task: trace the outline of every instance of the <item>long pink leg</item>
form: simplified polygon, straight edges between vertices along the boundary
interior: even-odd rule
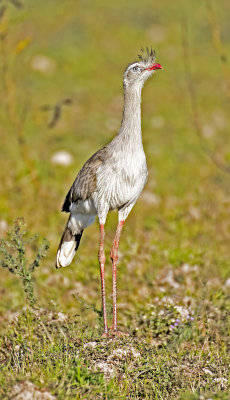
[[[105,287],[105,262],[104,243],[104,239],[105,233],[104,228],[104,224],[100,224],[100,242],[98,258],[99,259],[101,278],[101,284],[102,302],[102,306],[104,322],[104,331],[103,335],[106,336],[108,332],[107,320],[106,315],[106,306]]]
[[[118,253],[118,249],[121,232],[124,224],[124,220],[120,221],[119,221],[115,235],[115,236],[110,254],[110,256],[112,261],[112,265],[113,285],[113,318],[112,331],[115,332],[117,331],[117,311],[116,290],[116,281],[117,269]]]

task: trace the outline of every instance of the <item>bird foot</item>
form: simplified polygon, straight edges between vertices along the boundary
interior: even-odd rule
[[[130,336],[128,335],[130,334],[119,331],[115,330],[111,327],[108,332],[103,332],[102,337],[103,338],[112,338],[116,337],[120,338]]]
[[[115,337],[113,336],[120,338],[124,337],[128,337],[130,335],[127,333],[115,330],[112,330],[111,328],[111,337]]]
[[[101,336],[103,338],[110,338],[110,332],[106,331],[105,330]]]

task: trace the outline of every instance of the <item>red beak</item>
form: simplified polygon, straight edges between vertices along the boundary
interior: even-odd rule
[[[145,69],[148,70],[150,71],[151,70],[163,69],[164,68],[160,65],[161,64],[155,63],[150,67]]]

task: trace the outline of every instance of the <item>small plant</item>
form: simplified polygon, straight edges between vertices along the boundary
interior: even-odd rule
[[[38,237],[37,235],[27,238],[26,224],[23,219],[16,219],[13,230],[8,232],[8,239],[1,239],[0,244],[0,255],[2,256],[0,260],[0,265],[19,277],[22,283],[23,289],[25,293],[26,299],[29,305],[33,307],[36,302],[36,299],[34,295],[34,291],[32,277],[32,273],[34,272],[35,268],[39,267],[41,261],[46,255],[47,251],[49,248],[49,244],[47,240],[43,238],[43,242],[36,255],[32,263],[29,263],[26,257],[26,253],[28,246],[32,241],[36,241]]]

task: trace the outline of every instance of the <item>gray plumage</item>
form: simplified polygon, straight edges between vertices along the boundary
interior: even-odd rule
[[[104,224],[109,210],[116,209],[118,210],[119,221],[125,221],[129,213],[136,202],[146,182],[148,174],[145,155],[142,142],[141,121],[141,92],[144,82],[154,73],[155,69],[161,68],[160,64],[154,64],[155,60],[155,53],[151,50],[147,49],[145,54],[139,56],[140,60],[128,65],[124,73],[123,85],[124,89],[124,106],[121,126],[117,134],[109,144],[95,153],[84,165],[78,174],[64,201],[62,211],[69,212],[70,215],[59,246],[57,256],[57,267],[65,267],[71,263],[79,244],[83,230],[93,222],[96,215],[98,216],[100,224]]]

